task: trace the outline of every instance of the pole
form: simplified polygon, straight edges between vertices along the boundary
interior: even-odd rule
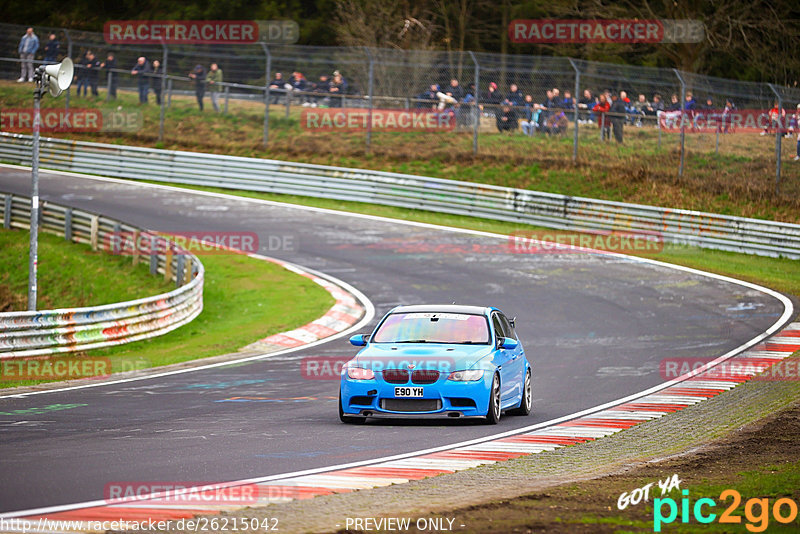
[[[38,232],[39,210],[39,168],[40,111],[40,102],[43,90],[43,67],[38,67],[34,75],[35,84],[34,95],[34,114],[32,160],[32,188],[30,218],[29,276],[28,293],[28,311],[35,311],[37,307],[37,295],[38,291],[37,280],[38,256]]]
[[[577,163],[578,155],[579,127],[578,98],[580,87],[580,71],[572,58],[567,58],[575,71],[575,84],[573,96],[574,114],[574,128],[573,151],[573,163]]]
[[[158,140],[163,143],[164,137],[165,114],[166,104],[166,83],[167,79],[166,76],[168,57],[168,47],[162,41],[163,57],[161,69],[161,89],[160,91],[161,95],[159,127],[159,135]]]
[[[366,136],[366,152],[369,153],[371,146],[372,122],[374,78],[374,61],[369,49],[365,47],[365,51],[367,55],[369,63],[368,70],[368,110]]]
[[[775,191],[776,197],[780,192],[780,185],[782,162],[782,138],[783,136],[782,129],[784,122],[782,119],[782,112],[783,108],[782,103],[782,98],[780,92],[776,90],[775,86],[770,83],[767,84],[776,96],[777,97],[779,114],[778,119],[778,126],[776,129],[776,145],[775,149],[776,157],[776,172]]]
[[[478,155],[478,149],[479,131],[481,114],[480,111],[479,98],[480,92],[479,88],[480,78],[480,66],[475,56],[472,51],[468,51],[469,54],[474,64],[474,82],[475,86],[474,105],[473,146],[473,154]]]
[[[67,40],[67,57],[72,58],[73,47],[71,38],[68,30],[64,29],[64,33]],[[71,89],[67,88],[66,92],[65,101],[65,109],[69,111],[70,103],[70,99]]]
[[[685,160],[685,122],[684,117],[685,97],[686,89],[684,80],[677,69],[672,69],[681,84],[681,97],[680,101],[681,111],[680,117],[681,121],[680,146],[680,159],[678,175],[679,177],[683,176]]]
[[[269,81],[271,70],[271,55],[265,42],[260,42],[261,45],[266,57],[265,91],[265,108],[264,115],[263,138],[262,144],[266,146],[268,142],[269,130],[269,118],[270,96],[270,79]]]

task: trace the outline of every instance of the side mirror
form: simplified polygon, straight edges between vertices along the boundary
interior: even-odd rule
[[[518,347],[518,341],[512,338],[506,338],[500,338],[498,345],[499,345],[499,348],[503,349],[512,350]]]
[[[349,338],[349,341],[352,345],[361,347],[367,345],[370,336],[367,334],[357,334]]]

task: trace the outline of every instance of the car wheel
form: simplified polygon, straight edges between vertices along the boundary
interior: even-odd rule
[[[501,414],[500,394],[501,396],[499,376],[495,373],[493,380],[489,396],[489,402],[487,414],[484,421],[488,424],[496,424],[499,422]]]
[[[342,423],[349,424],[362,424],[366,422],[366,417],[360,416],[345,415],[342,405],[341,392],[339,394],[338,407],[339,405],[339,418]]]
[[[509,414],[526,416],[530,414],[532,406],[532,386],[531,371],[528,370],[525,377],[523,393],[519,405],[515,408],[508,411]]]

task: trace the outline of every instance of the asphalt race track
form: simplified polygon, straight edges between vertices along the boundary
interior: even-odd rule
[[[716,357],[750,340],[771,326],[783,312],[783,305],[773,297],[736,284],[662,266],[598,254],[514,254],[504,240],[374,219],[226,198],[42,172],[41,198],[112,216],[139,226],[160,231],[257,231],[262,252],[339,278],[359,288],[375,305],[378,318],[396,304],[447,303],[494,305],[517,319],[518,332],[534,369],[534,413],[529,417],[504,417],[496,427],[455,420],[419,423],[374,422],[363,426],[342,425],[337,419],[337,381],[303,379],[300,361],[309,356],[350,356],[357,351],[343,339],[293,353],[249,363],[113,385],[0,400],[0,513],[104,498],[104,485],[121,481],[223,481],[269,475],[369,459],[467,440],[562,416],[628,395],[663,382],[658,365],[665,358]],[[30,171],[1,168],[0,190],[30,196]],[[278,241],[291,242],[289,249],[269,250]],[[37,408],[56,404],[67,407],[42,413]]]

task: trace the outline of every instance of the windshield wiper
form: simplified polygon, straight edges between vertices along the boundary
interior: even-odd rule
[[[416,340],[410,340],[394,341],[394,343],[426,343],[429,341],[422,339],[418,339]]]

